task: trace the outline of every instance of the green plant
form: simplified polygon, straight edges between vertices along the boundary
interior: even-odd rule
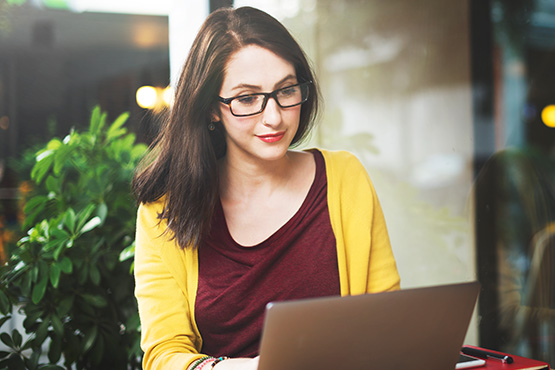
[[[31,172],[34,188],[24,207],[26,236],[20,240],[7,264],[0,268],[0,311],[5,317],[0,320],[0,326],[9,319],[14,306],[25,316],[23,325],[28,336],[27,340],[16,330],[9,334],[5,332],[0,334],[0,339],[11,351],[0,352],[0,368],[21,369],[59,368],[54,364],[63,364],[63,368],[94,369],[140,368],[139,325],[136,303],[133,294],[134,282],[131,272],[133,251],[136,204],[130,192],[130,182],[136,165],[147,149],[145,144],[135,144],[135,136],[122,127],[129,115],[123,113],[110,126],[106,125],[107,115],[97,107],[92,112],[89,130],[82,133],[72,131],[62,140],[56,138],[49,141],[36,155],[36,162]],[[43,364],[44,358],[43,349],[48,359],[47,364]]]

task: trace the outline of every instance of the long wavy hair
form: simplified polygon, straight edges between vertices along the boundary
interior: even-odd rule
[[[209,232],[212,215],[219,196],[219,186],[217,160],[226,154],[225,130],[221,123],[216,123],[216,129],[211,132],[208,128],[213,113],[218,107],[217,99],[223,82],[227,62],[235,52],[248,45],[257,45],[273,52],[289,62],[294,66],[299,82],[311,81],[308,101],[302,105],[299,126],[291,145],[297,144],[309,134],[316,116],[319,96],[318,87],[306,57],[299,45],[283,25],[273,17],[262,11],[251,7],[243,7],[238,9],[226,8],[217,10],[207,17],[192,45],[178,82],[174,103],[159,134],[152,144],[150,151],[139,167],[133,181],[133,192],[140,203],[154,202],[165,196],[163,211],[158,215],[159,219],[167,221],[167,231],[171,231],[179,246],[183,248],[198,246],[202,236]]]

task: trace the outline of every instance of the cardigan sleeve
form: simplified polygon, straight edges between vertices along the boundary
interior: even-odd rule
[[[362,163],[353,154],[346,152],[334,152],[322,151],[326,160],[326,168],[328,179],[328,204],[330,211],[330,217],[337,244],[338,260],[342,295],[349,295],[396,290],[400,288],[400,280],[392,250],[383,213],[374,187]]]
[[[135,292],[138,303],[141,326],[141,347],[144,352],[143,366],[144,370],[155,369],[186,369],[188,365],[201,356],[196,348],[200,348],[200,336],[196,335],[187,290],[185,264],[178,265],[184,260],[185,252],[179,249],[166,235],[162,235],[163,229],[159,226],[156,203],[139,206],[137,221],[135,258],[134,272],[136,285]],[[167,264],[168,259],[174,264]]]

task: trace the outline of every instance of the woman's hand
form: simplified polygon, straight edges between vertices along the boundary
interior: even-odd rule
[[[259,357],[258,356],[254,358],[235,358],[227,359],[216,364],[213,368],[215,370],[257,370]]]

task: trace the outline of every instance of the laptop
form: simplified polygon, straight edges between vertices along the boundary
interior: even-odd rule
[[[345,369],[384,370],[392,369],[429,370],[454,370],[476,302],[480,287],[478,282],[461,283],[345,297],[329,297],[270,303],[267,307],[260,348],[259,370],[304,370],[308,369],[327,370]]]

